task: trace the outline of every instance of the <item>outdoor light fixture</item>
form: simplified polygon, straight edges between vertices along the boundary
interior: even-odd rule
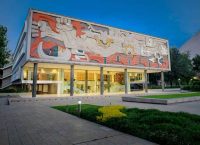
[[[181,79],[179,77],[178,81],[180,88],[180,93],[181,91]]]

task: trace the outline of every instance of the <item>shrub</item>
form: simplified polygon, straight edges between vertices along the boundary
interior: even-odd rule
[[[190,90],[190,85],[186,85],[182,86],[182,89],[185,90]]]
[[[10,87],[12,88],[7,88],[0,90],[0,93],[13,93],[17,92],[17,89]]]
[[[190,90],[195,91],[200,91],[200,80],[192,80],[190,83]]]
[[[125,106],[116,105],[114,106],[105,106],[98,109],[98,113],[99,112],[102,114],[99,116],[97,116],[97,120],[103,122],[104,122],[111,118],[117,118],[124,117],[127,115],[119,111],[125,108],[123,107]]]

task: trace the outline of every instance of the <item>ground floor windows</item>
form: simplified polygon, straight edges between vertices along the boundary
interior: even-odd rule
[[[92,94],[98,94],[100,91],[100,72],[97,70],[83,70],[75,69],[74,72],[74,93],[77,94],[89,93]]]
[[[133,84],[138,84],[136,83],[143,84],[144,82],[144,73],[142,70],[139,72],[134,72],[134,70],[126,71],[127,81],[125,78],[125,69],[121,68],[120,69],[112,68],[104,68],[100,72],[100,67],[94,66],[96,67],[87,67],[89,66],[84,67],[74,66],[73,73],[73,80],[71,80],[71,70],[70,66],[54,68],[51,68],[51,66],[39,65],[37,73],[37,93],[40,94],[44,93],[45,94],[56,94],[71,95],[70,91],[72,86],[71,82],[73,82],[73,95],[81,95],[85,94],[90,95],[97,95],[102,94],[101,92],[103,89],[103,94],[112,94],[130,92],[134,91]],[[33,67],[29,66],[25,66],[23,69],[23,82],[27,84],[32,85],[33,75]],[[143,89],[143,87],[138,87],[139,89]],[[101,86],[104,88],[101,90]],[[103,81],[101,78],[102,75]]]
[[[61,69],[51,68],[38,68],[37,75],[38,73],[37,78],[38,80],[51,81],[56,81],[60,80],[60,78],[59,74],[61,73]],[[33,80],[33,68],[31,67],[24,67],[23,72],[23,79],[26,80]]]

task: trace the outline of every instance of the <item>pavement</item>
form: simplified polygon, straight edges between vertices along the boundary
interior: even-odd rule
[[[127,94],[122,93],[124,92],[116,93],[106,93],[105,91],[104,95],[107,96],[120,96],[118,97],[127,96],[141,96],[148,95],[169,94],[186,93],[189,91],[183,90],[179,91],[181,90],[178,88],[174,88],[176,89],[165,89],[165,91],[163,91],[160,89],[150,89],[149,88],[148,93],[144,93],[146,92],[144,90],[140,91],[139,90],[137,91],[130,92]],[[4,96],[8,95],[17,97],[18,96],[22,97],[23,98],[32,98],[32,93],[30,92],[27,92],[23,93],[0,93],[0,96]],[[37,98],[60,97],[70,97],[70,95],[68,94],[37,94]],[[74,97],[80,97],[84,96],[93,97],[100,96],[99,94],[101,93],[93,94],[83,94],[85,93],[77,94],[75,92]]]
[[[91,104],[103,106],[108,105],[122,105],[128,108],[132,108],[149,109],[157,109],[162,111],[179,112],[186,112],[192,114],[200,115],[200,101],[190,102],[181,103],[165,105],[159,104],[138,103],[134,102],[124,102],[120,96],[111,96],[107,97],[97,96],[93,97],[89,96],[91,97],[66,97],[56,98],[58,97],[48,99],[40,98],[38,98],[36,102],[45,106],[51,106],[66,105],[77,104],[80,99],[82,102],[82,104]]]
[[[163,111],[178,112],[185,112],[200,115],[200,101],[183,103],[167,105],[151,104],[141,103],[127,102],[123,102],[120,95],[118,96],[88,96],[82,97],[78,96],[74,97],[55,97],[48,99],[48,97],[40,97],[32,99],[26,98],[33,101],[25,101],[13,102],[9,105],[7,105],[7,97],[12,98],[12,96],[0,97],[0,145],[154,145],[155,143],[150,142],[146,140],[123,133],[89,121],[71,115],[51,108],[51,106],[77,104],[77,102],[81,100],[83,104],[108,105],[122,105],[128,108],[155,109]],[[19,96],[15,96],[15,98],[20,98]]]
[[[5,98],[1,98],[0,101],[0,145],[154,145],[154,143],[126,134],[117,131],[89,121],[81,119],[75,116],[50,108],[47,104],[35,102],[23,103],[24,102],[13,103],[10,105],[6,105],[6,101]]]

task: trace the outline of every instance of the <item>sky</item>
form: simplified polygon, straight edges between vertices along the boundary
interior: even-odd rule
[[[0,25],[6,26],[8,29],[8,38],[9,42],[8,46],[12,51],[15,49],[19,36],[24,24],[29,8],[37,9],[43,11],[64,15],[79,19],[102,24],[119,28],[136,32],[163,38],[169,40],[170,47],[179,47],[183,45],[187,40],[200,31],[200,0],[0,0]]]

